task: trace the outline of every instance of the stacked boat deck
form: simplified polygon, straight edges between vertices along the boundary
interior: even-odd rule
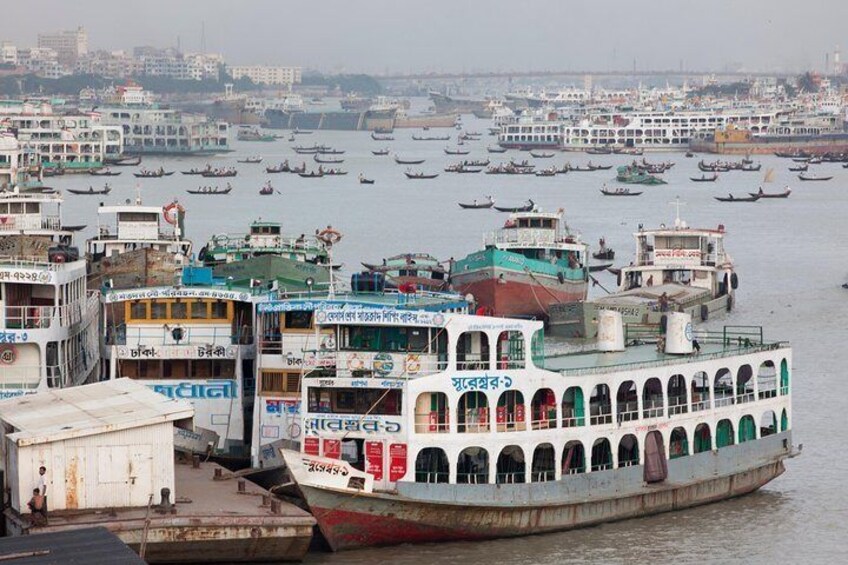
[[[698,303],[706,296],[710,294],[708,289],[677,284],[663,284],[655,286],[644,286],[616,293],[612,295],[600,297],[595,301],[598,307],[603,307],[609,305],[651,305],[656,303],[664,292],[674,305],[686,306],[694,303]]]
[[[656,366],[681,362],[681,355],[669,354],[658,350],[655,342],[642,345],[627,346],[623,351],[604,352],[593,350],[565,354],[545,358],[545,369],[562,373],[566,375],[572,374],[606,373],[619,368],[624,371],[628,366],[637,366],[641,368],[648,366]],[[694,354],[701,360],[714,359],[755,352],[774,348],[769,344],[758,345],[747,342],[739,343],[735,336],[726,344],[710,340],[704,343],[699,343],[700,351]]]
[[[150,523],[146,535],[145,560],[150,563],[225,562],[264,562],[299,561],[304,557],[311,541],[315,520],[309,513],[291,504],[275,499],[265,490],[246,480],[240,493],[237,479],[215,480],[215,469],[219,469],[223,478],[230,473],[214,463],[201,463],[197,469],[190,464],[175,464],[175,482],[177,501],[172,511],[164,511],[158,507],[159,493],[154,494],[154,507],[90,511],[48,512],[49,525],[29,528],[29,533],[55,532],[102,526],[113,532],[135,551],[139,552],[145,533],[145,521],[149,514]]]

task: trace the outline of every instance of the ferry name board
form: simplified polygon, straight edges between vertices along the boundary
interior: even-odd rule
[[[697,249],[654,249],[654,264],[686,264],[700,261],[701,257],[701,251]]]
[[[121,359],[236,359],[237,346],[208,346],[204,345],[188,346],[153,346],[139,345],[135,347],[118,346],[117,351],[117,357]]]
[[[126,301],[164,298],[205,298],[236,301],[249,302],[251,296],[249,292],[222,290],[205,288],[173,287],[160,287],[138,290],[126,290],[106,292],[105,302],[109,303]]]
[[[316,311],[315,320],[317,324],[365,324],[391,326],[420,326],[443,327],[445,323],[445,316],[439,312],[400,310],[376,308],[351,307],[350,305],[334,306],[326,305],[321,307]]]
[[[0,282],[14,282],[44,284],[53,284],[55,281],[55,273],[51,271],[42,269],[8,268],[0,269]]]
[[[327,415],[328,416],[311,416],[305,419],[304,424],[305,433],[314,435],[322,432],[353,433],[363,432],[376,434],[381,433],[395,434],[401,432],[401,423],[383,418],[365,417],[343,417]]]
[[[513,382],[512,378],[507,376],[492,376],[485,375],[476,377],[451,377],[451,384],[457,392],[488,390],[511,389]]]
[[[185,381],[165,384],[166,383],[152,384],[148,385],[151,389],[172,399],[233,399],[238,398],[237,387],[235,380],[224,379],[219,380],[211,380],[196,382]]]

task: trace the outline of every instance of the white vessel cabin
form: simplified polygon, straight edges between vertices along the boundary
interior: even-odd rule
[[[86,283],[86,264],[73,244],[73,231],[62,226],[59,211],[62,199],[57,193],[21,193],[15,190],[0,192],[0,399],[52,388],[66,387],[82,384],[93,374],[98,364],[99,352],[96,320],[99,314],[99,297],[96,292],[89,292]]]
[[[331,379],[343,375],[348,378],[367,375],[392,379],[407,373],[417,375],[435,371],[446,355],[444,337],[427,328],[422,329],[410,324],[389,329],[378,326],[355,328],[345,333],[328,326],[318,329],[318,310],[331,306],[354,309],[364,307],[398,311],[400,320],[414,319],[410,312],[422,309],[438,315],[442,312],[468,312],[468,303],[462,296],[450,293],[421,291],[406,293],[378,286],[368,289],[354,287],[353,291],[344,293],[308,292],[293,294],[257,305],[257,379],[252,448],[253,466],[257,468],[279,465],[281,461],[275,447],[297,448],[304,436],[301,408],[302,383],[304,375],[322,375]]]

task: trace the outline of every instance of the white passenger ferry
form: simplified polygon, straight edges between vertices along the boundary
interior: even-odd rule
[[[352,374],[340,362],[304,376],[300,401],[304,405],[302,451],[281,451],[297,485],[331,547],[336,550],[372,545],[495,538],[558,531],[696,506],[752,492],[784,472],[784,459],[791,456],[790,348],[784,343],[764,341],[760,328],[727,328],[715,333],[693,332],[687,314],[670,313],[667,336],[640,335],[639,345],[626,333],[617,312],[605,314],[597,350],[545,359],[542,355],[542,322],[326,304],[315,310],[316,336],[332,337],[336,358],[351,354],[353,336],[417,330],[445,345],[435,370],[387,376],[368,371]]]
[[[634,112],[630,111],[610,112],[593,112],[588,115],[559,116],[555,111],[540,117],[533,115],[519,119],[516,123],[503,125],[498,138],[500,146],[510,148],[554,148],[579,151],[594,148],[604,147],[653,149],[662,151],[675,150],[688,150],[690,139],[702,133],[732,125],[757,133],[764,132],[782,115],[779,111],[734,110],[726,111]]]
[[[628,324],[660,325],[668,311],[685,311],[694,319],[704,322],[713,317],[729,312],[733,308],[739,281],[732,259],[725,249],[726,228],[720,224],[714,229],[692,229],[678,216],[671,227],[663,225],[656,229],[641,229],[633,235],[636,241],[635,261],[620,270],[617,292],[589,301],[554,304],[549,309],[549,330],[552,334],[572,338],[593,338],[597,336],[598,313],[603,310],[617,310]]]
[[[94,375],[99,361],[98,329],[99,293],[89,291],[86,282],[86,264],[73,244],[74,229],[62,225],[59,210],[62,199],[59,194],[21,192],[17,185],[13,189],[0,192],[0,398],[8,398],[45,390],[82,384]],[[3,158],[9,163],[17,163],[19,155],[16,142],[6,139],[2,147]],[[25,178],[14,173],[13,183]]]

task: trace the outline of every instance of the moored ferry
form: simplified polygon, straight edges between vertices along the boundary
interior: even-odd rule
[[[350,375],[337,365],[305,374],[301,396],[304,438],[299,451],[281,451],[297,486],[333,550],[414,542],[486,539],[552,532],[683,509],[753,492],[784,472],[784,460],[794,455],[791,436],[790,349],[785,343],[764,341],[762,328],[729,327],[717,332],[693,331],[687,313],[671,313],[667,333],[630,335],[616,312],[607,312],[596,350],[544,359],[541,322],[463,315],[325,306],[315,310],[316,334],[332,337],[340,355],[346,339],[365,328],[416,327],[441,336],[446,348],[435,371],[389,377],[366,371]]]
[[[672,227],[663,225],[656,229],[641,229],[633,235],[636,241],[635,261],[620,270],[617,292],[590,301],[551,305],[548,330],[553,334],[573,338],[594,338],[598,331],[598,313],[603,310],[617,310],[627,324],[661,325],[668,311],[681,311],[689,313],[694,320],[703,322],[730,311],[733,307],[739,281],[732,259],[725,248],[726,228],[720,224],[714,229],[690,228],[678,215]]]
[[[472,294],[481,312],[501,316],[547,318],[551,304],[575,302],[585,300],[588,287],[588,249],[577,234],[572,233],[565,221],[564,212],[560,210],[554,213],[532,211],[511,214],[503,228],[484,237],[484,249],[457,261],[452,265],[450,278],[453,288],[464,294]]]
[[[15,397],[55,388],[69,387],[85,383],[96,374],[99,361],[98,329],[99,293],[89,291],[86,282],[86,263],[73,243],[74,230],[62,225],[58,210],[62,200],[60,194],[30,193],[22,194],[15,190],[0,192],[0,398]]]

